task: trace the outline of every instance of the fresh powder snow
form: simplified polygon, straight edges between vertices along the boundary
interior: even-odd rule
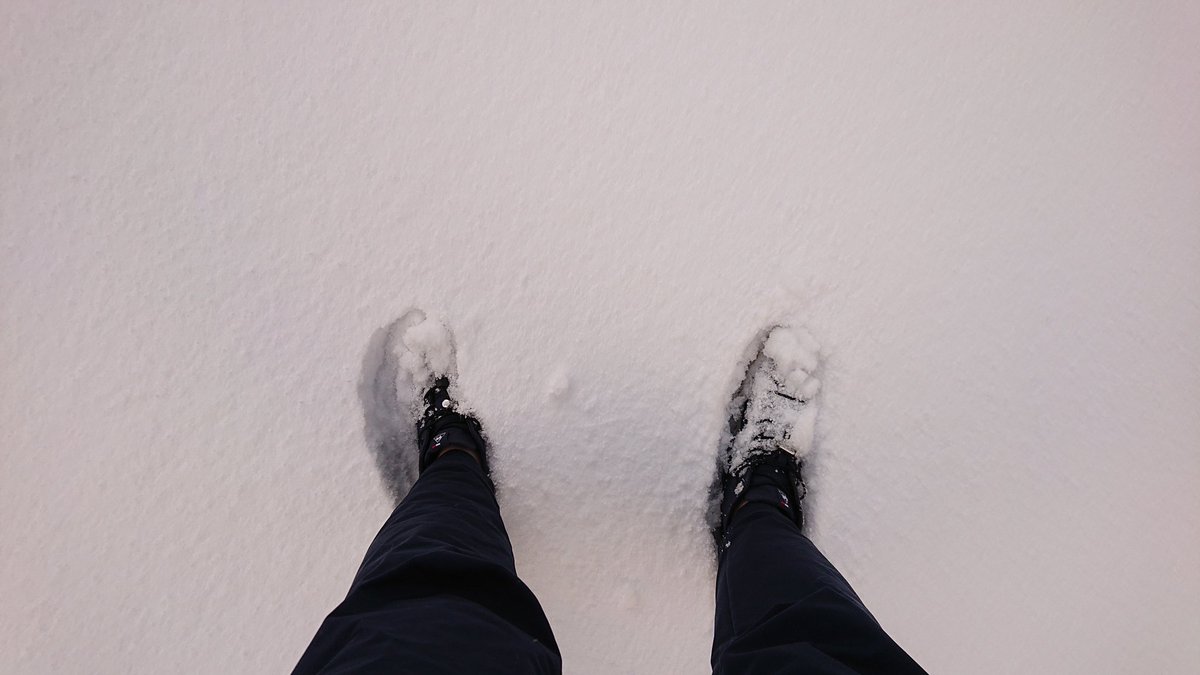
[[[135,3],[6,2],[0,9],[0,598],[0,673],[286,673],[348,587],[370,541],[416,472],[398,452],[413,439],[400,389],[403,349],[445,362],[452,333],[459,395],[482,422],[519,572],[547,609],[569,673],[701,673],[709,668],[715,562],[703,515],[730,397],[744,374],[747,347],[771,325],[804,327],[804,343],[768,345],[805,387],[819,385],[806,461],[808,531],[895,639],[932,673],[1195,673],[1200,655],[1200,131],[1200,10],[1196,3],[938,3],[910,5],[680,3]],[[432,323],[401,320],[418,307]]]

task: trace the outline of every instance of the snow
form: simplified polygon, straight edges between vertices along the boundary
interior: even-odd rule
[[[418,384],[418,390],[427,389],[436,375],[450,373],[458,375],[453,367],[453,340],[447,328],[438,320],[424,317],[420,322],[406,328],[400,338],[405,348],[399,361],[410,370],[406,381]]]
[[[763,327],[796,318],[821,346],[821,402],[807,479],[810,532],[893,636],[932,672],[1193,673],[1200,660],[1200,343],[1200,77],[1196,4],[961,4],[915,7],[639,3],[594,5],[389,4],[132,3],[8,3],[0,9],[0,448],[0,672],[280,672],[291,668],[325,614],[339,601],[391,504],[363,418],[389,420],[382,338],[408,307],[423,307],[454,331],[462,396],[480,416],[494,449],[494,474],[521,575],[543,601],[571,673],[693,673],[707,670],[715,567],[702,516],[712,461],[744,348]]]

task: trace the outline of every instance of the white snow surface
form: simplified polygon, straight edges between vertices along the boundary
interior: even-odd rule
[[[14,2],[0,7],[0,599],[0,673],[287,672],[341,596],[391,505],[365,434],[360,387],[378,332],[414,305],[436,313],[455,333],[461,389],[491,437],[499,498],[521,573],[548,611],[570,673],[694,673],[707,671],[715,568],[702,515],[714,454],[743,348],[764,325],[798,316],[822,347],[821,407],[808,475],[811,534],[897,641],[933,673],[1195,673],[1200,650],[1200,94],[1200,12],[1196,3],[933,3],[917,6],[841,3],[252,3]]]

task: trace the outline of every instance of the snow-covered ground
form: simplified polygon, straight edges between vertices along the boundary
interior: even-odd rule
[[[348,585],[367,544],[391,508],[366,445],[358,388],[372,335],[414,305],[438,314],[457,334],[462,391],[492,436],[502,506],[522,574],[549,612],[570,673],[695,673],[707,670],[714,571],[701,511],[723,411],[744,346],[769,321],[796,318],[822,346],[822,392],[809,505],[814,538],[898,641],[934,673],[1194,673],[1200,661],[1200,45],[1197,3],[927,3],[923,6],[688,3],[146,3],[5,2],[0,10],[0,443],[0,673],[287,672]]]

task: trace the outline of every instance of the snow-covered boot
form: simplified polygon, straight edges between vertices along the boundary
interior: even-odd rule
[[[441,453],[450,448],[460,448],[475,451],[486,474],[490,474],[487,458],[487,449],[480,424],[476,418],[459,412],[457,403],[450,395],[450,381],[446,375],[438,376],[424,395],[425,408],[417,424],[418,447],[420,451],[419,462],[419,471],[423,472]]]
[[[474,450],[487,469],[487,449],[478,421],[463,411],[457,391],[457,351],[452,333],[444,324],[419,309],[412,309],[375,333],[365,355],[359,391],[364,413],[366,437],[386,487],[398,502],[405,497],[421,472],[445,449],[456,446]]]
[[[747,367],[742,383],[730,401],[728,434],[718,461],[714,498],[720,500],[713,518],[713,534],[719,547],[728,546],[728,529],[737,509],[748,503],[769,503],[781,509],[801,528],[804,522],[801,501],[807,493],[801,471],[804,459],[812,449],[817,406],[815,400],[821,385],[815,374],[819,361],[819,347],[813,339],[801,329],[779,326],[771,329],[755,343],[758,348]]]

